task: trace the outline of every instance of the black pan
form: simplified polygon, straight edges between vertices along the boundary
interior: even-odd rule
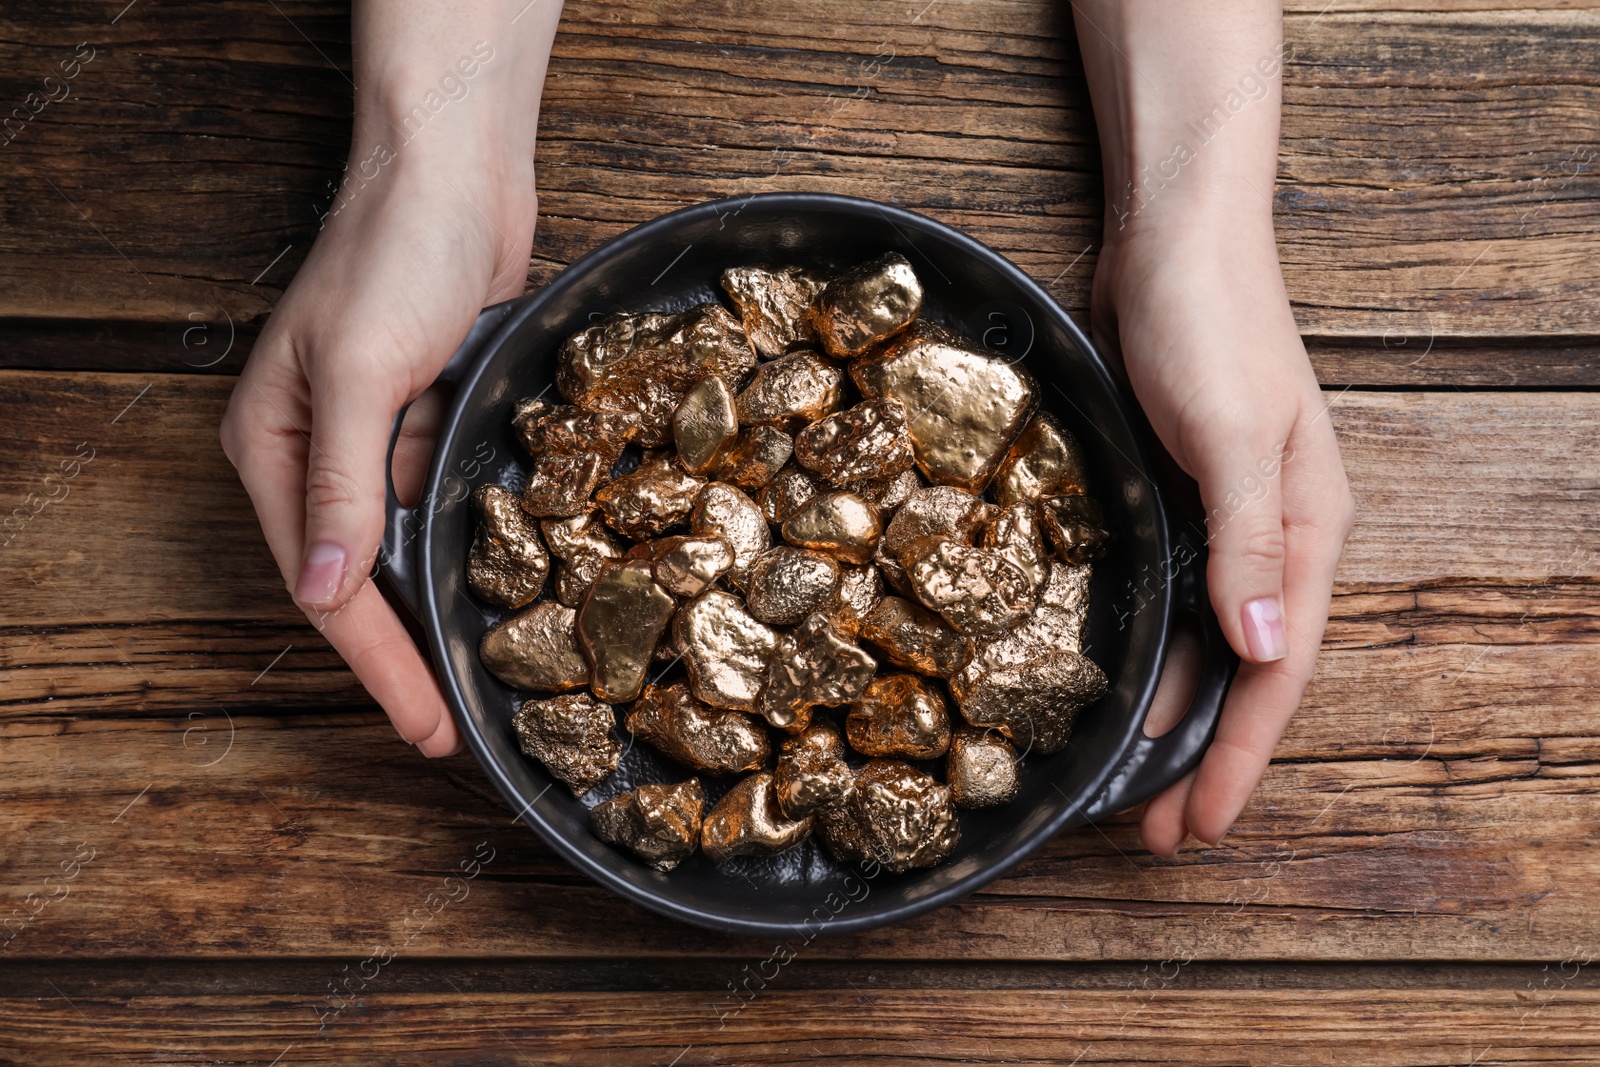
[[[440,377],[457,388],[442,427],[419,508],[402,508],[391,490],[381,569],[421,624],[438,678],[466,742],[515,812],[576,867],[619,894],[673,918],[723,931],[772,934],[859,930],[896,922],[958,900],[1009,870],[1057,832],[1119,811],[1155,794],[1194,767],[1208,744],[1237,662],[1212,616],[1205,591],[1203,538],[1177,516],[1153,476],[1151,436],[1138,408],[1080,329],[1040,286],[998,253],[949,227],[907,210],[837,195],[774,193],[700,204],[659,217],[603,244],[536,293],[486,309]],[[521,697],[485,672],[476,653],[481,634],[508,613],[477,602],[465,589],[465,565],[474,525],[468,497],[482,483],[522,486],[521,457],[509,430],[514,401],[553,389],[554,354],[568,334],[615,311],[671,311],[722,298],[716,279],[727,266],[761,262],[837,269],[891,250],[910,259],[926,288],[925,314],[1027,366],[1042,384],[1042,402],[1080,439],[1090,459],[1091,492],[1104,506],[1116,539],[1109,554],[1096,564],[1086,650],[1112,681],[1108,695],[1081,714],[1069,745],[1054,755],[1024,754],[1021,793],[1008,806],[961,813],[961,841],[950,860],[934,868],[900,875],[839,865],[813,840],[771,858],[738,858],[716,866],[698,854],[668,874],[659,873],[592,836],[586,808],[644,781],[678,781],[689,775],[643,745],[630,744],[617,774],[580,800],[519,752],[509,723]],[[1197,619],[1206,644],[1200,685],[1181,723],[1158,739],[1142,731],[1175,625],[1185,612]],[[727,785],[706,779],[709,804]]]

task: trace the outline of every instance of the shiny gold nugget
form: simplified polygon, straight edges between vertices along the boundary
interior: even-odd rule
[[[737,855],[771,855],[791,847],[809,835],[813,826],[811,817],[791,821],[777,804],[771,773],[763,771],[741,780],[715,805],[702,824],[701,846],[708,859],[718,862]]]
[[[1032,413],[1037,399],[1037,386],[1031,375],[1019,366],[982,353],[952,333],[924,320],[916,323],[881,351],[851,365],[850,374],[862,395],[870,399],[891,398],[900,400],[910,414],[907,427],[919,469],[935,484],[952,485],[976,492],[983,491]]]
[[[691,514],[691,531],[698,535],[717,534],[727,539],[734,549],[735,562],[726,575],[735,585],[742,586],[751,565],[757,556],[771,546],[771,533],[765,518],[750,497],[735,486],[720,482],[710,482],[702,489]]]
[[[608,534],[599,515],[591,511],[567,518],[541,520],[540,529],[552,555],[561,561],[556,577],[556,596],[563,605],[578,608],[605,561],[621,558],[622,552]]]
[[[753,711],[766,678],[766,669],[778,642],[777,633],[750,615],[737,595],[710,589],[680,609],[674,620],[674,631],[695,697],[716,707]]]
[[[638,415],[641,425],[636,439],[643,447],[656,448],[671,444],[671,418],[689,387],[707,376],[721,377],[732,386],[754,367],[757,359],[741,324],[719,305],[704,304],[678,314],[625,314],[613,316],[570,337],[558,354],[557,385],[564,398],[588,410]]]
[[[1071,651],[1044,651],[1034,659],[1020,665],[984,669],[980,663],[970,664],[949,681],[951,690],[966,720],[973,725],[994,727],[1020,747],[1049,755],[1065,747],[1078,712],[1101,697],[1107,689],[1106,677],[1092,661]]]
[[[872,760],[857,774],[845,801],[818,813],[817,830],[827,849],[841,862],[852,863],[870,860],[895,873],[933,865],[950,856],[959,840],[959,823],[948,786],[900,761]]]
[[[909,262],[901,254],[891,252],[840,274],[819,293],[811,312],[811,320],[828,354],[837,358],[856,356],[906,327],[922,309],[923,289]]]
[[[657,536],[688,518],[705,481],[676,469],[665,462],[646,462],[635,470],[606,484],[596,496],[606,523],[619,533],[636,540]]]
[[[591,665],[591,688],[597,697],[617,703],[638,697],[659,639],[673,613],[675,602],[671,595],[654,581],[650,562],[642,560],[605,563],[577,613],[577,629],[580,645]]]
[[[798,345],[815,342],[816,334],[809,320],[809,311],[816,296],[827,281],[820,273],[796,267],[772,268],[745,266],[725,270],[720,281],[738,311],[747,334],[761,356],[769,359],[780,356]]]
[[[816,495],[819,490],[818,483],[811,474],[791,461],[782,468],[769,483],[761,488],[757,498],[759,508],[768,521],[775,524],[781,524],[796,510]]]
[[[745,425],[768,425],[788,427],[797,420],[810,423],[837,411],[841,401],[843,375],[837,365],[810,352],[795,352],[759,366],[754,376],[737,398],[738,420]]]
[[[964,545],[974,544],[983,526],[994,515],[995,509],[976,495],[965,490],[947,486],[933,486],[914,491],[894,514],[884,532],[883,550],[903,563],[902,555],[914,541],[926,537],[937,537]]]
[[[982,546],[1001,555],[1019,568],[1028,579],[1031,594],[1037,594],[1047,581],[1050,570],[1050,562],[1035,506],[1027,503],[1015,503],[1001,510],[983,529]]]
[[[779,428],[768,426],[746,427],[739,433],[735,441],[713,470],[713,478],[750,490],[758,490],[769,484],[789,461],[793,451],[793,439]]]
[[[985,808],[1007,803],[1016,798],[1020,783],[1017,752],[1014,747],[994,731],[963,727],[956,730],[950,744],[946,762],[946,778],[951,790],[953,802],[959,808]]]
[[[774,774],[775,793],[781,808],[790,818],[799,819],[843,800],[854,775],[845,761],[845,747],[838,730],[831,722],[819,718],[798,734],[785,739],[782,743]]]
[[[1047,412],[1040,411],[1032,418],[1013,444],[991,483],[990,491],[996,503],[1003,508],[1021,502],[1029,503],[1049,497],[1087,493],[1087,463],[1080,443]]]
[[[475,491],[472,500],[478,521],[476,535],[468,556],[467,570],[469,587],[480,599],[507,608],[520,608],[532,602],[542,588],[548,576],[550,561],[535,520],[522,510],[517,495],[497,485],[486,485]]]
[[[869,400],[816,421],[796,435],[793,451],[797,462],[834,485],[889,477],[909,469],[914,463],[913,443],[908,431],[908,410],[898,399]]]
[[[876,510],[859,496],[843,491],[821,493],[795,511],[782,525],[783,537],[791,544],[821,552],[845,562],[863,564],[868,562],[882,533],[882,526]]]
[[[836,631],[846,636],[855,637],[860,633],[863,623],[878,606],[884,596],[882,576],[872,565],[855,566],[846,565],[841,567],[841,577],[832,605],[826,609]]]
[[[697,778],[675,784],[647,784],[603,802],[591,809],[591,821],[597,836],[608,843],[629,849],[658,871],[669,871],[694,852],[699,839],[705,795]]]
[[[967,636],[993,634],[1015,624],[1032,610],[1033,602],[1028,580],[1020,569],[996,552],[925,537],[906,550],[906,575],[921,604],[940,613],[957,631]]]
[[[972,657],[981,669],[1025,664],[1047,650],[1080,652],[1089,609],[1089,584],[1091,569],[1088,565],[1076,566],[1053,561],[1049,566],[1049,576],[1042,588],[1033,611],[1011,630],[973,641]]]
[[[568,786],[576,796],[580,796],[601,782],[617,768],[623,748],[613,733],[614,718],[611,706],[594,701],[588,694],[569,694],[541,700],[525,701],[513,717],[512,724],[521,750],[544,765],[551,775]]]
[[[625,723],[628,730],[672,759],[697,772],[720,777],[760,769],[771,753],[766,730],[752,717],[742,712],[710,708],[694,698],[683,681],[663,687],[647,685],[639,699],[630,707]]]
[[[703,474],[722,460],[733,446],[739,430],[733,395],[726,382],[714,375],[702,379],[689,389],[672,416],[672,433],[680,463],[692,474]]]
[[[933,677],[949,678],[960,669],[966,654],[966,641],[938,615],[917,603],[896,597],[884,597],[863,621],[860,632],[863,638],[882,651],[886,659],[897,666]]]
[[[667,537],[649,544],[648,553],[653,562],[653,575],[657,583],[677,597],[695,597],[735,564],[735,556],[732,544],[719,534]]]
[[[951,723],[945,699],[936,685],[912,674],[892,674],[875,677],[860,697],[852,703],[846,721],[846,736],[852,748],[866,756],[929,759],[945,754],[951,740]]]
[[[512,424],[520,442],[531,457],[593,453],[600,457],[602,467],[606,471],[617,461],[625,447],[639,432],[639,417],[631,412],[596,412],[566,405],[552,407],[541,402],[539,407],[520,406]]]
[[[751,568],[747,583],[746,598],[749,611],[756,618],[771,625],[793,625],[826,605],[834,595],[839,585],[841,574],[840,565],[829,556],[781,544],[758,556]]]
[[[592,494],[610,470],[602,455],[594,452],[579,452],[570,454],[555,453],[538,456],[531,460],[528,480],[521,499],[521,507],[530,515],[540,517],[570,517],[588,510]]]
[[[913,493],[926,485],[914,467],[886,477],[850,482],[844,488],[861,496],[884,513],[892,512],[906,502]]]
[[[1066,562],[1073,564],[1087,563],[1103,555],[1109,544],[1111,535],[1102,510],[1096,502],[1083,494],[1045,498],[1038,504],[1040,521],[1057,554]]]
[[[579,647],[576,634],[576,612],[554,601],[541,601],[520,614],[497,625],[485,633],[480,643],[480,659],[492,675],[514,688],[560,692],[583,687],[589,683],[589,666]]]
[[[827,615],[818,612],[781,637],[768,667],[756,709],[771,725],[794,733],[805,729],[809,724],[813,707],[840,705],[858,698],[877,670],[876,660],[832,628]]]

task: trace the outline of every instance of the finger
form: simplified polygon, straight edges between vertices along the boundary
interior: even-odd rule
[[[1283,440],[1260,437],[1225,448],[1215,459],[1207,459],[1197,474],[1206,511],[1210,554],[1207,566],[1208,591],[1221,626],[1233,649],[1248,662],[1265,663],[1282,659],[1287,650],[1283,605],[1285,539],[1280,482],[1280,457],[1287,448]]]
[[[1192,770],[1175,783],[1149,801],[1141,819],[1140,834],[1145,847],[1154,854],[1170,858],[1174,856],[1188,835],[1186,810],[1197,772]]]
[[[305,477],[305,546],[293,594],[301,606],[327,613],[345,605],[365,584],[383,531],[387,449],[392,424],[404,398],[399,389],[373,386],[385,376],[351,373],[349,367],[340,366],[336,373],[317,373],[309,384],[316,399]],[[311,365],[326,366],[325,360]]]
[[[1325,427],[1297,442],[1293,462],[1286,467],[1285,500],[1289,507],[1284,587],[1287,648],[1284,658],[1267,664],[1243,663],[1231,687],[1215,739],[1203,759],[1184,814],[1191,834],[1215,845],[1233,824],[1265,772],[1277,744],[1297,708],[1311,678],[1329,610],[1332,582],[1352,516],[1343,471],[1331,431]]]
[[[428,756],[445,756],[460,750],[460,740],[437,681],[395,613],[375,586],[367,582],[343,606],[329,613],[307,612],[308,616],[353,671],[371,696],[385,709],[400,736]]]
[[[235,467],[256,512],[265,539],[291,593],[299,572],[304,526],[304,479],[310,442],[308,407],[257,369],[260,364],[247,366],[231,397],[220,434],[224,452]],[[258,350],[270,341],[265,338],[258,345]]]

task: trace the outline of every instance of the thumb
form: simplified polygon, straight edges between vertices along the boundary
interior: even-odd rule
[[[310,384],[312,399],[312,425],[305,486],[305,545],[294,597],[303,606],[325,613],[341,609],[363,586],[376,555],[383,528],[388,438],[402,399],[390,390],[372,386],[382,375],[339,373],[312,374]]]
[[[1286,450],[1282,441],[1255,449],[1230,449],[1200,473],[1201,496],[1206,508],[1210,552],[1207,573],[1209,593],[1223,631],[1236,652],[1249,662],[1264,663],[1281,659],[1288,653],[1283,602],[1285,535],[1279,473]]]

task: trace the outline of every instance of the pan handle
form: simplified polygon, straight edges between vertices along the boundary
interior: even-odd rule
[[[1152,738],[1141,732],[1109,780],[1085,809],[1087,820],[1094,822],[1140,803],[1182,778],[1198,764],[1213,737],[1226,694],[1240,661],[1228,643],[1211,606],[1205,580],[1206,547],[1186,522],[1172,554],[1172,621],[1185,614],[1199,621],[1204,644],[1200,674],[1194,697],[1179,722],[1160,737]],[[1165,649],[1171,647],[1170,629],[1161,660],[1165,666]]]
[[[408,403],[397,414],[393,422],[386,457],[385,527],[378,557],[381,573],[389,586],[414,617],[420,619],[420,588],[416,557],[416,541],[429,517],[426,498],[413,507],[402,506],[397,497],[392,474],[393,455],[405,414],[410,407]],[[435,384],[457,385],[476,364],[488,341],[496,332],[519,302],[519,298],[496,304],[482,310],[459,347],[439,373]]]

